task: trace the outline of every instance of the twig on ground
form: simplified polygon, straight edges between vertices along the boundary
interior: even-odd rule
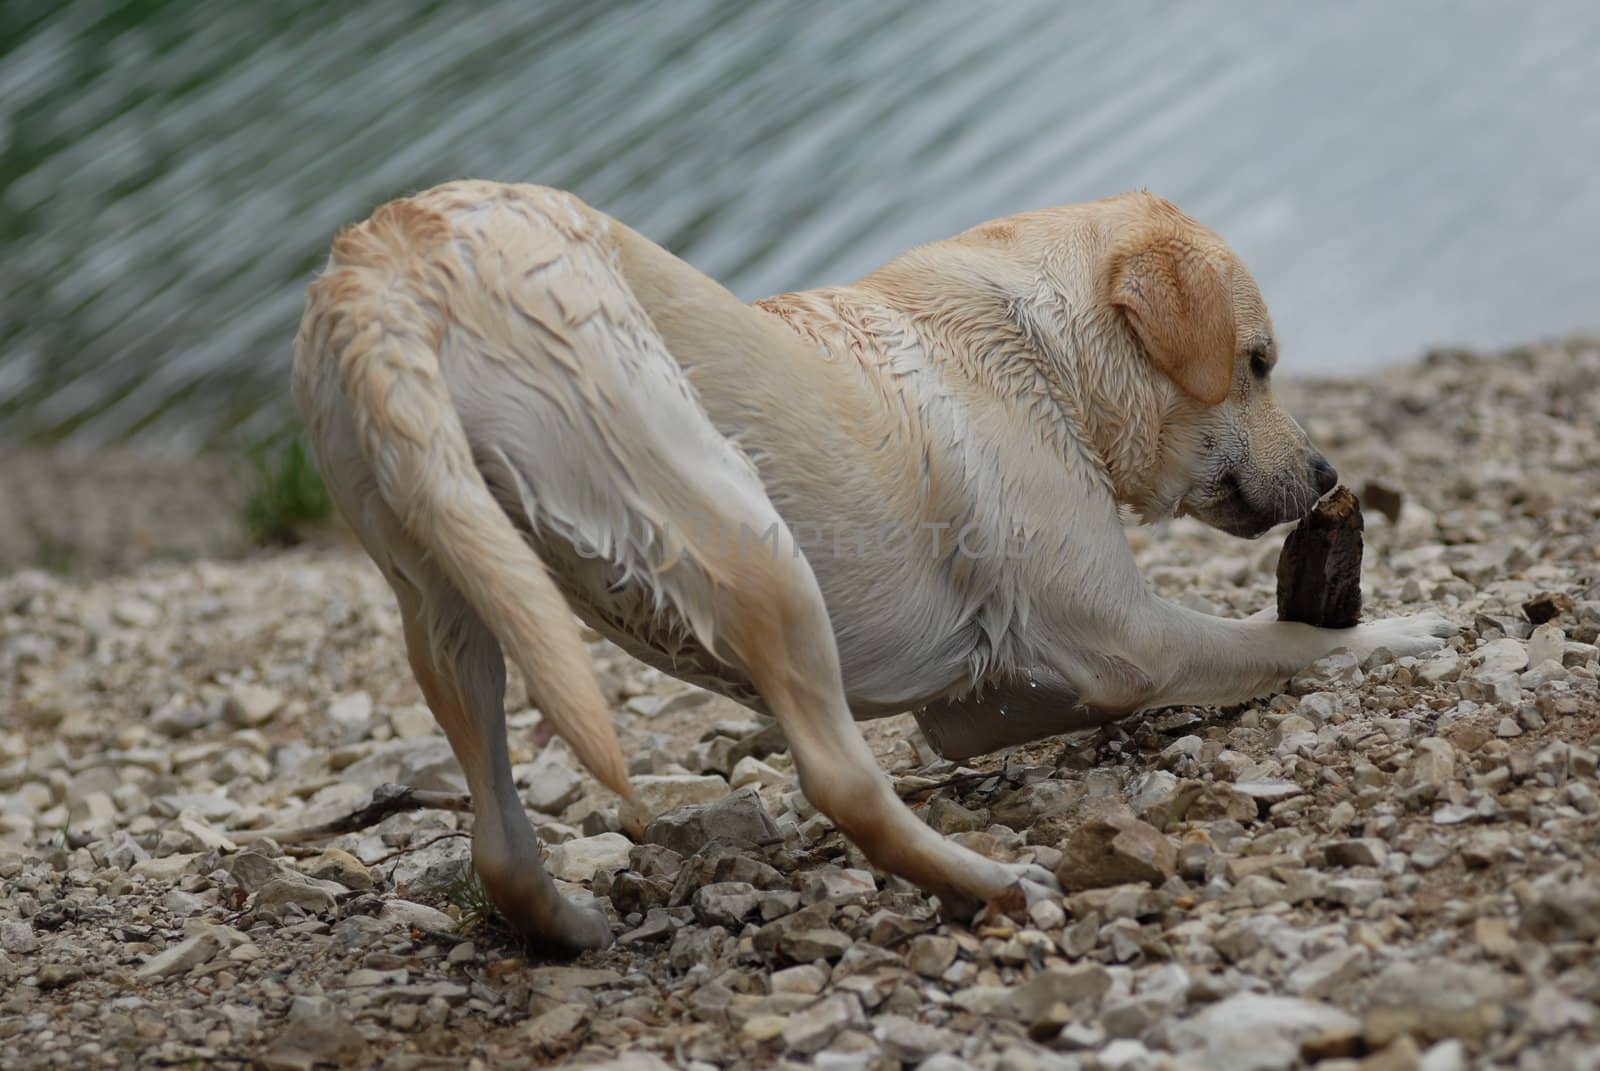
[[[393,784],[383,784],[374,789],[370,801],[354,812],[313,826],[287,829],[275,828],[229,832],[223,834],[239,845],[271,839],[282,845],[303,843],[367,829],[396,814],[419,810],[435,809],[471,813],[471,795],[422,790]]]
[[[469,833],[458,831],[446,832],[422,842],[404,846],[382,856],[367,865],[373,867],[379,866],[397,859],[409,853],[421,850],[441,841],[454,838],[471,838]]]

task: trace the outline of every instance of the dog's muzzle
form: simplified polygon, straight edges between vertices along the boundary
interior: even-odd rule
[[[1279,524],[1297,521],[1310,511],[1321,496],[1334,488],[1338,482],[1338,472],[1319,452],[1310,457],[1304,478],[1272,488],[1258,489],[1256,494],[1249,493],[1237,473],[1228,473],[1223,482],[1224,492],[1214,506],[1204,511],[1202,517],[1207,523],[1231,535],[1253,540]]]

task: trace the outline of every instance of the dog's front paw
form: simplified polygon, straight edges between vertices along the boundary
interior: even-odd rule
[[[1012,864],[1017,881],[1017,885],[1022,891],[1029,906],[1042,899],[1054,898],[1059,900],[1063,895],[1063,890],[1055,875],[1043,867],[1030,863],[1028,864]]]
[[[1028,920],[1031,906],[1043,900],[1060,900],[1064,894],[1055,876],[1047,870],[1034,864],[1003,864],[1013,881],[997,896],[989,897],[973,922],[1004,915],[1017,920]]]
[[[1033,864],[1002,863],[980,857],[983,875],[980,883],[967,884],[965,888],[937,887],[928,889],[939,898],[941,911],[947,918],[975,922],[987,918],[1005,915],[1019,920],[1028,918],[1028,908],[1043,899],[1062,899],[1062,890],[1054,875],[1042,867]]]
[[[1440,614],[1430,612],[1410,616],[1383,619],[1362,624],[1356,627],[1352,648],[1359,657],[1365,657],[1379,648],[1385,648],[1398,657],[1421,655],[1439,649],[1456,630],[1455,626]]]

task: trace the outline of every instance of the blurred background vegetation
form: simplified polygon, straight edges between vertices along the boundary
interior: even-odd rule
[[[1600,5],[1588,3],[1093,4],[1057,0],[770,3],[706,0],[654,4],[543,0],[450,4],[425,0],[239,0],[225,5],[159,0],[5,0],[0,22],[0,442],[146,445],[180,452],[269,441],[293,425],[285,378],[302,293],[336,229],[390,197],[463,175],[567,186],[749,296],[853,278],[903,248],[996,215],[1144,186],[1171,197],[1223,233],[1252,265],[1275,311],[1291,370],[1359,369],[1446,340],[1488,345],[1594,325],[1600,268]]]

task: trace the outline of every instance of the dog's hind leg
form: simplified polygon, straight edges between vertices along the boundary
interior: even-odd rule
[[[464,771],[471,795],[474,815],[472,854],[474,867],[497,908],[515,928],[555,954],[567,954],[608,944],[611,932],[604,916],[564,900],[541,864],[539,841],[517,796],[510,765],[504,711],[506,668],[501,643],[377,492],[374,476],[356,445],[354,425],[348,408],[335,404],[315,423],[326,486],[353,530],[394,591],[400,610],[408,659],[426,701]]]
[[[504,711],[506,672],[500,643],[447,581],[424,564],[409,564],[405,576],[388,571],[401,608],[408,658],[426,700],[466,774],[473,805],[472,865],[510,925],[559,955],[607,946],[612,937],[604,914],[576,905],[561,895],[540,862],[540,842],[515,791],[508,751]]]
[[[790,746],[802,791],[874,864],[940,896],[947,910],[962,915],[1013,890],[1042,894],[1051,890],[1055,880],[1042,870],[999,863],[952,842],[916,818],[896,794],[867,745],[846,701],[836,643],[821,591],[807,560],[791,551],[791,536],[758,481],[714,454],[695,456],[682,451],[682,442],[649,487],[710,522],[687,531],[712,533],[714,539],[689,540],[680,563],[660,576],[672,603],[708,606],[713,629],[707,639],[718,654],[743,670],[780,724]],[[774,532],[784,537],[772,543],[747,541],[734,534]]]

